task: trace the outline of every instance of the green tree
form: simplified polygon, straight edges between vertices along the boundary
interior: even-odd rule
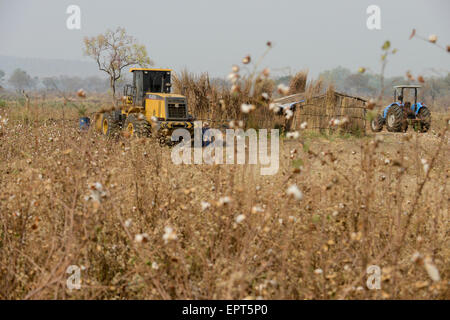
[[[32,88],[34,85],[34,80],[29,76],[27,72],[19,68],[12,73],[12,74],[8,80],[8,83],[17,90],[23,90]]]
[[[5,72],[2,70],[0,70],[0,85],[4,80]]]
[[[57,80],[56,77],[45,77],[42,79],[42,83],[47,91],[54,91],[59,89],[57,84]]]
[[[319,76],[321,78],[325,81],[326,84],[332,84],[336,86],[337,86],[338,90],[342,90],[344,88],[339,88],[339,86],[343,84],[346,78],[351,75],[351,71],[348,69],[340,66],[336,67],[336,68],[322,72]]]
[[[84,42],[84,54],[94,59],[97,63],[99,70],[106,72],[109,77],[110,86],[114,103],[116,103],[115,95],[116,91],[116,82],[120,79],[122,70],[126,67],[134,65],[138,65],[142,67],[148,66],[152,63],[147,54],[145,46],[138,44],[134,37],[127,35],[125,28],[118,27],[115,31],[109,30],[104,33],[93,37],[85,37]]]

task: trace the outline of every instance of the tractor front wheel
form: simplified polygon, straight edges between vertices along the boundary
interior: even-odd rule
[[[403,111],[401,107],[397,105],[392,105],[389,109],[386,116],[386,127],[389,132],[397,132],[406,131],[407,127],[406,119],[404,119],[403,115]]]
[[[127,133],[131,136],[142,137],[150,137],[151,135],[151,126],[149,122],[144,118],[145,119],[139,119],[139,117],[135,115],[132,115],[128,116],[125,122],[124,128]]]
[[[382,130],[384,122],[384,117],[383,119],[382,115],[377,115],[371,122],[371,128],[373,132],[380,132]]]
[[[427,132],[429,129],[431,125],[431,114],[428,108],[426,107],[422,107],[419,111],[417,116],[418,122],[415,122],[414,129],[415,131],[422,132]]]
[[[101,126],[101,130],[104,135],[108,136],[112,136],[118,133],[120,128],[120,121],[118,121],[113,113],[113,112],[106,112],[102,114]]]

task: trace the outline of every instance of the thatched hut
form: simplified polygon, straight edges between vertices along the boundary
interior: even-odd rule
[[[331,131],[335,130],[337,126],[333,124],[337,119],[340,123],[345,122],[345,124],[338,127],[344,131],[355,133],[365,133],[366,123],[366,100],[334,91],[331,87],[322,95],[309,96],[304,93],[292,95],[278,99],[274,102],[281,104],[282,109],[289,108],[293,111],[293,115],[285,124],[287,131],[299,129],[302,123],[306,121],[308,129],[323,131]]]

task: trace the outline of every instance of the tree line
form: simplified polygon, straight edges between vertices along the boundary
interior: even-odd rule
[[[55,91],[72,92],[83,88],[93,92],[104,93],[110,89],[110,80],[97,76],[84,77],[63,75],[39,78],[30,76],[25,70],[18,68],[6,80],[4,71],[0,70],[0,86],[7,86],[13,90],[20,91],[24,90],[29,91]],[[333,85],[337,91],[353,95],[365,96],[366,97],[375,95],[381,90],[380,83],[380,76],[375,74],[362,74],[358,72],[352,73],[348,68],[338,67],[333,69],[322,72],[319,76],[324,81],[325,85]],[[442,96],[450,96],[450,72],[445,75],[438,75],[425,78],[421,84],[426,94],[432,98],[436,98]],[[418,83],[405,77],[397,76],[385,78],[384,82],[388,95],[391,88],[396,85]],[[289,83],[290,76],[276,78],[276,83]],[[125,82],[127,83],[131,80],[122,76],[118,84],[121,87]]]
[[[103,78],[96,76],[83,77],[63,75],[38,78],[30,75],[24,70],[18,68],[13,71],[9,78],[5,78],[5,73],[0,69],[0,86],[9,88],[9,89],[20,92],[23,90],[28,91],[41,91],[54,92],[58,91],[65,92],[73,92],[78,90],[81,88],[87,88],[89,91],[98,93],[105,92],[109,89],[109,81]]]

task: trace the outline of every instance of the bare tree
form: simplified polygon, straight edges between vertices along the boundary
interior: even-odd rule
[[[126,67],[134,65],[138,65],[142,67],[152,64],[152,63],[147,54],[145,46],[138,44],[134,37],[127,35],[126,30],[120,26],[114,31],[108,30],[103,34],[93,37],[85,37],[84,42],[84,54],[93,58],[97,63],[99,70],[106,72],[109,76],[110,84],[112,91],[112,96],[114,104],[116,104],[115,94],[116,92],[116,82],[120,79],[122,70]]]

